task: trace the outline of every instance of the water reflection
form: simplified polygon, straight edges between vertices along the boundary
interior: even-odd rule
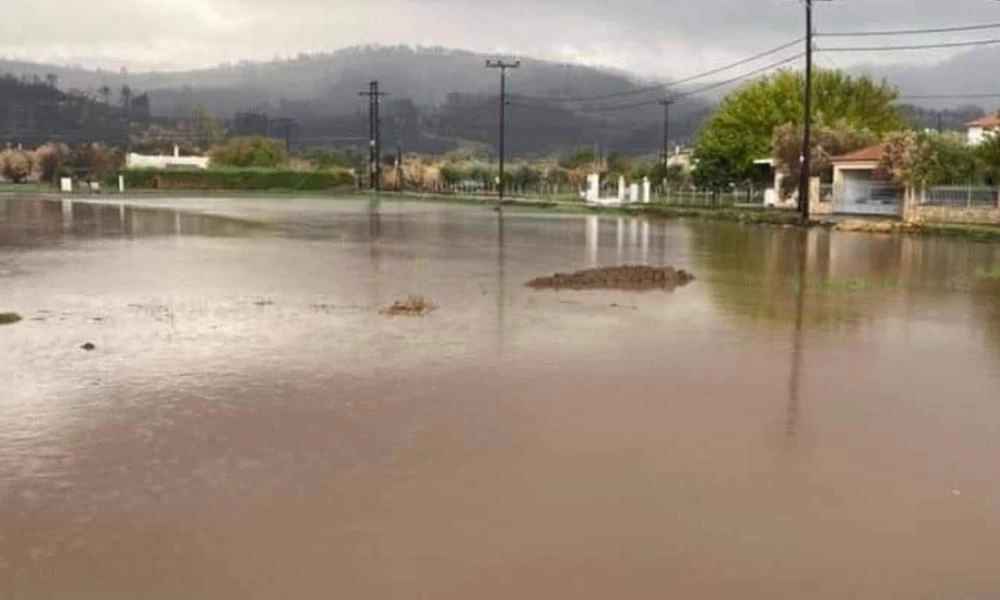
[[[68,239],[125,238],[177,235],[222,236],[244,235],[260,227],[248,221],[160,208],[130,206],[123,203],[100,203],[79,201],[69,198],[60,200],[42,199],[0,198],[0,246],[19,246],[32,247],[56,244]]]
[[[796,262],[798,266],[796,273],[796,300],[792,342],[791,347],[791,365],[789,377],[789,397],[786,415],[786,422],[785,435],[790,440],[795,439],[798,433],[801,405],[801,392],[804,344],[804,316],[808,282],[807,277],[807,253],[808,235],[806,231],[800,231],[798,237]]]

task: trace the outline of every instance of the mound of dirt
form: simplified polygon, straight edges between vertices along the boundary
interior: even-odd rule
[[[380,311],[382,315],[395,316],[424,316],[435,310],[437,307],[426,299],[418,296],[412,296],[404,301],[396,301],[391,306]]]
[[[567,274],[559,273],[549,277],[542,277],[528,282],[527,286],[536,289],[562,289],[579,290],[602,289],[631,290],[649,290],[662,289],[671,290],[687,284],[694,280],[694,276],[684,270],[671,267],[629,266],[619,266],[585,270]]]
[[[0,325],[7,325],[16,323],[21,321],[22,317],[16,313],[0,313]]]

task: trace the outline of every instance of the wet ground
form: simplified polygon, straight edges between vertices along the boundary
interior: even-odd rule
[[[483,208],[316,200],[155,200],[156,207],[0,198],[0,312],[17,312],[24,320],[0,328],[0,600],[12,599],[555,599],[737,598],[742,599],[993,599],[1000,589],[1000,247],[945,240],[697,223],[489,212]],[[588,268],[643,263],[687,269],[698,279],[673,291],[537,291],[524,285],[537,276]],[[390,318],[379,311],[410,296],[426,297],[438,309],[420,318]]]

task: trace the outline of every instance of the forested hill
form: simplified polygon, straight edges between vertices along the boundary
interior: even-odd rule
[[[189,119],[205,108],[218,119],[229,119],[240,113],[258,113],[274,119],[293,119],[298,125],[295,137],[301,145],[353,145],[367,135],[366,100],[357,95],[373,79],[379,80],[386,97],[383,118],[387,146],[400,142],[411,151],[443,152],[468,143],[493,146],[496,140],[498,72],[484,67],[488,55],[437,48],[381,47],[371,46],[263,63],[242,63],[192,71],[168,73],[131,73],[90,70],[20,62],[0,61],[0,71],[37,77],[56,76],[62,89],[97,95],[102,88],[118,90],[126,85],[148,92],[154,116]],[[613,101],[569,104],[538,99],[618,94],[651,84],[618,71],[529,59],[524,59],[521,68],[510,73],[509,86],[513,99],[510,111],[511,151],[516,154],[536,154],[594,143],[607,150],[634,153],[656,152],[661,143],[662,111],[655,105],[620,111],[604,111],[609,106],[657,99],[656,91]],[[710,106],[707,102],[694,98],[675,107],[672,129],[678,142],[692,137]]]
[[[21,144],[27,147],[34,147],[46,142],[57,140],[72,144],[92,142],[121,143],[125,138],[127,129],[124,109],[101,100],[82,95],[64,93],[57,88],[58,80],[53,76],[47,80],[35,77],[17,78],[8,74],[0,74],[0,143]],[[140,123],[149,121],[149,98],[141,94],[131,98],[126,90],[127,101],[134,121]]]

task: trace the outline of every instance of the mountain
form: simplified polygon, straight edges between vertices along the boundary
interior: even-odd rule
[[[884,66],[863,65],[854,70],[867,72],[888,80],[899,88],[904,101],[909,101],[922,106],[935,109],[950,108],[971,104],[991,111],[1000,106],[1000,81],[996,76],[997,66],[1000,62],[1000,47],[987,47],[964,52],[942,62],[933,64]],[[926,98],[928,96],[944,96],[948,95],[993,95],[993,98]],[[924,98],[908,99],[915,96]]]
[[[122,143],[128,134],[122,109],[107,104],[99,100],[81,95],[66,94],[55,87],[52,79],[47,81],[37,77],[16,78],[10,75],[0,76],[0,146],[19,144],[29,148],[34,148],[48,141],[61,141],[71,144],[89,142]],[[149,121],[148,98],[144,96],[137,96],[130,99],[133,121],[140,125]]]
[[[499,79],[497,70],[484,68],[488,55],[451,49],[367,46],[262,63],[247,62],[182,72],[148,73],[113,72],[0,60],[0,72],[39,77],[53,76],[62,88],[96,96],[104,86],[116,92],[126,85],[149,96],[154,114],[161,118],[190,119],[205,108],[217,117],[232,118],[242,113],[266,114],[271,120],[291,119],[298,123],[292,141],[303,146],[326,145],[330,146],[359,145],[367,139],[367,103],[357,94],[376,78],[388,96],[383,107],[383,131],[387,149],[400,140],[407,151],[446,152],[471,142],[494,147],[496,139]],[[656,92],[623,97],[602,102],[568,104],[545,99],[561,97],[613,95],[633,91],[652,82],[619,71],[529,59],[509,74],[511,152],[516,155],[562,151],[581,145],[598,145],[607,150],[634,153],[656,152],[662,143],[662,110],[655,104]],[[672,129],[677,142],[692,138],[711,104],[695,98],[674,107]],[[622,111],[603,111],[606,107],[633,103],[650,100],[650,105]],[[266,127],[244,133],[283,134],[282,128]]]
[[[406,151],[442,153],[466,147],[496,152],[499,77],[496,70],[484,68],[488,55],[453,49],[367,46],[267,62],[244,62],[181,72],[126,73],[0,60],[0,73],[52,81],[75,97],[104,98],[104,103],[121,104],[118,91],[125,86],[148,95],[153,114],[161,120],[188,121],[187,132],[194,115],[209,113],[230,123],[225,129],[232,134],[261,134],[287,138],[294,147],[366,145],[368,137],[367,104],[358,94],[374,78],[389,96],[383,100],[382,118],[384,147],[388,150],[400,143]],[[662,143],[662,110],[655,102],[658,92],[642,90],[655,83],[625,72],[525,58],[520,68],[509,73],[509,148],[515,156],[567,151],[574,147],[597,145],[604,151],[640,154],[657,153]],[[859,66],[855,71],[866,71],[897,84],[904,96],[915,96],[1000,92],[1000,84],[993,88],[993,65],[1000,63],[1000,49],[983,49],[963,53],[941,64],[914,66]],[[672,107],[671,136],[674,143],[691,141],[726,86],[709,96],[688,98]],[[920,109],[993,104],[993,100],[903,100],[916,106],[907,109],[922,126],[934,126],[935,114],[920,114]],[[608,96],[605,100],[569,103],[556,98]],[[976,106],[968,106],[954,118],[975,112]]]

